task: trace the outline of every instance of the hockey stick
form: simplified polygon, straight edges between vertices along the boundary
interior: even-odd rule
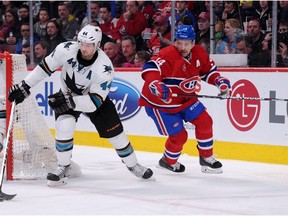
[[[228,97],[217,96],[209,95],[201,95],[183,94],[178,94],[174,93],[173,92],[172,97],[178,97],[195,98],[202,98],[217,99],[221,99],[242,100],[248,100],[265,101],[288,101],[288,99],[274,98],[267,98],[249,97],[243,97],[239,96],[235,97],[230,96]]]
[[[2,192],[2,188],[4,176],[4,174],[6,167],[7,158],[9,146],[9,141],[12,128],[13,118],[15,110],[15,104],[16,106],[15,100],[12,104],[11,112],[9,122],[7,134],[3,152],[4,152],[2,164],[0,176],[0,181],[1,179],[0,186],[0,202],[4,201],[5,200],[10,200],[14,198],[17,194],[11,194],[13,195],[6,194]]]

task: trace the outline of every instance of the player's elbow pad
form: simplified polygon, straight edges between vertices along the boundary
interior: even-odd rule
[[[95,105],[92,101],[89,95],[83,95],[81,96],[73,96],[73,100],[75,103],[76,107],[73,109],[76,111],[84,112],[89,113],[96,111],[96,109],[97,109]]]

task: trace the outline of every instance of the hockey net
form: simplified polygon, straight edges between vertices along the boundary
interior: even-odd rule
[[[36,102],[35,96],[32,91],[31,94],[23,103],[17,105],[13,119],[13,127],[9,147],[7,162],[7,180],[20,179],[38,179],[46,177],[47,173],[53,170],[57,165],[56,153],[53,136],[50,131]],[[23,55],[5,53],[0,55],[0,76],[1,80],[0,87],[0,100],[7,97],[7,93],[12,84],[20,83],[28,73],[27,69],[25,56]],[[6,101],[6,129],[8,126],[10,114],[11,104],[7,99]]]

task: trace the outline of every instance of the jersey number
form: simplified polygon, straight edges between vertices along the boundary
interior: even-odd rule
[[[108,88],[109,89],[111,88],[112,82],[111,82],[108,84],[108,81],[105,82],[104,83],[100,84],[101,87],[103,91],[104,90],[105,91]],[[107,84],[108,84],[108,85]]]

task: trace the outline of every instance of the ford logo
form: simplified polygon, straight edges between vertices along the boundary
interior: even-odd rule
[[[111,100],[114,104],[118,114],[121,120],[125,120],[130,118],[136,114],[140,109],[138,105],[138,101],[140,97],[140,94],[137,88],[130,83],[124,80],[122,80],[118,78],[114,78],[110,89],[109,96]]]

